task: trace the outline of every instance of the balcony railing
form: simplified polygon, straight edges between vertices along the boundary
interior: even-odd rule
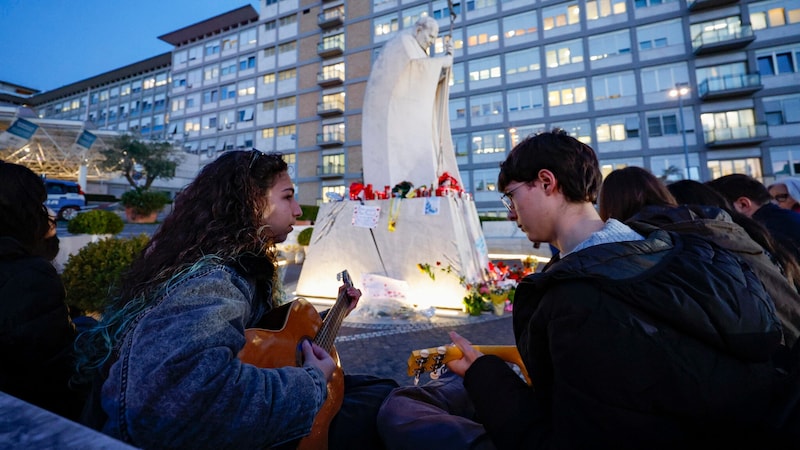
[[[740,1],[738,0],[688,0],[687,3],[690,11],[697,11],[711,8],[728,4],[737,3]]]
[[[337,40],[325,41],[318,43],[317,50],[318,55],[323,58],[328,57],[340,55],[344,52],[345,47],[344,40]]]
[[[719,77],[709,78],[701,82],[698,86],[698,93],[700,98],[704,100],[711,100],[721,98],[729,98],[751,94],[763,88],[760,79],[760,73],[754,73],[752,74],[746,74],[730,75]]]
[[[696,55],[709,53],[743,48],[750,44],[756,38],[750,25],[743,25],[732,30],[728,27],[710,31],[705,31],[693,38],[692,43],[693,50]]]
[[[345,106],[344,101],[340,100],[333,101],[319,102],[317,108],[318,115],[323,116],[328,116],[342,114],[344,111]]]
[[[716,128],[712,130],[704,131],[704,137],[706,145],[710,147],[736,146],[747,145],[763,142],[769,139],[768,128],[766,124],[756,124],[747,126],[723,128]]]
[[[317,166],[317,176],[325,178],[340,177],[345,174],[345,168],[344,164],[329,164],[325,165]]]
[[[342,84],[345,78],[344,70],[329,70],[317,73],[317,82],[319,86],[323,87],[327,87]]]
[[[316,137],[317,144],[324,147],[342,145],[344,144],[344,132],[328,132],[318,133]]]
[[[344,7],[342,6],[332,8],[328,9],[318,14],[318,26],[321,28],[326,29],[342,25],[344,20]]]

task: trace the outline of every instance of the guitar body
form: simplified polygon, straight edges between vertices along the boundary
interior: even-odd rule
[[[322,325],[322,319],[314,307],[304,299],[297,299],[270,312],[259,324],[262,328],[245,329],[246,343],[237,356],[242,362],[262,368],[275,368],[291,366],[298,367],[302,366],[302,353],[298,345],[305,339],[315,339]],[[333,347],[330,353],[337,366],[327,386],[327,397],[320,410],[315,417],[310,434],[301,439],[297,450],[328,449],[328,431],[330,423],[341,407],[343,401],[344,381],[337,352]]]

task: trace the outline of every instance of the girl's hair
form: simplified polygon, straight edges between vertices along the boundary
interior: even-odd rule
[[[714,206],[727,212],[735,223],[744,229],[751,239],[757,243],[773,257],[775,261],[781,266],[788,281],[795,287],[800,287],[800,266],[789,251],[776,244],[765,227],[749,217],[736,211],[725,197],[707,184],[692,180],[682,180],[667,185],[669,190],[681,204]]]
[[[278,176],[287,170],[287,165],[279,154],[264,154],[257,150],[227,152],[205,167],[199,174],[196,179],[176,196],[172,213],[166,218],[140,256],[133,264],[122,280],[118,296],[124,299],[130,299],[142,294],[148,295],[161,284],[193,264],[206,255],[215,255],[228,263],[245,253],[263,255],[273,244],[260,224],[260,219],[267,206],[266,200],[267,192],[275,183]]]
[[[102,366],[109,357],[126,325],[155,299],[157,293],[164,283],[190,271],[198,261],[212,259],[224,264],[235,264],[242,258],[273,256],[274,243],[261,219],[268,205],[267,196],[269,189],[274,186],[279,175],[287,171],[287,165],[280,154],[274,153],[267,154],[254,150],[227,152],[206,166],[192,182],[176,196],[173,211],[164,221],[143,251],[123,275],[119,287],[114,287],[101,324],[80,337],[78,344],[79,381],[83,381],[91,370]]]
[[[45,237],[50,228],[52,221],[44,204],[47,197],[44,181],[26,166],[0,161],[0,216],[0,236],[10,237],[18,241],[31,255],[42,256],[48,252],[45,243]]]
[[[667,188],[661,181],[648,171],[640,167],[632,166],[615,170],[607,175],[601,186],[599,198],[599,214],[603,220],[613,218],[623,222],[628,220],[646,206],[677,206],[678,204]]]

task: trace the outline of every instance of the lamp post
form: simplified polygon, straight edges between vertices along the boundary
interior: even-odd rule
[[[691,180],[692,179],[691,175],[689,157],[687,142],[686,137],[686,132],[683,109],[683,97],[688,95],[690,91],[687,83],[676,83],[675,88],[669,91],[669,96],[678,98],[680,120],[681,124],[681,129],[683,148],[685,160],[687,179]]]

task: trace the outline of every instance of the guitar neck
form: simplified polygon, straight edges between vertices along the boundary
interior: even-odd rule
[[[321,327],[314,340],[314,342],[325,350],[330,353],[333,348],[334,342],[343,321],[346,315],[350,305],[350,300],[347,294],[347,288],[354,286],[346,270],[338,274],[342,280],[344,289],[341,290],[334,305],[328,311]]]

